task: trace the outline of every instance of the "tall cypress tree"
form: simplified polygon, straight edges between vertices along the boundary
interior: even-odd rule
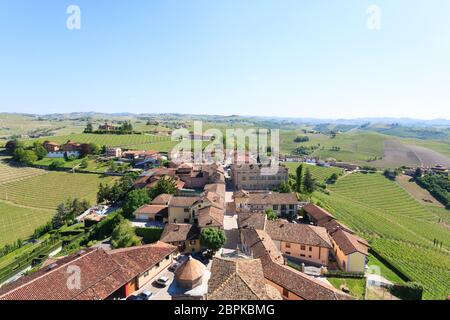
[[[303,164],[300,164],[298,168],[296,170],[296,192],[300,193],[302,188],[302,184],[303,168]]]

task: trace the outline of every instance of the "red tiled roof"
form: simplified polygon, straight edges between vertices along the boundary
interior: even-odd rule
[[[344,253],[346,255],[356,252],[359,252],[365,255],[368,255],[368,249],[369,245],[367,241],[353,234],[351,234],[343,230],[338,230],[332,234],[332,237],[335,242]]]
[[[331,214],[324,209],[312,203],[310,203],[308,204],[302,208],[308,215],[319,221],[325,220],[323,221],[323,223],[336,218]]]
[[[105,299],[131,280],[177,250],[174,246],[160,242],[150,245],[107,251],[101,248],[87,249],[59,260],[52,264],[1,288],[0,289],[0,300],[70,300],[74,299],[91,300]],[[75,269],[80,271],[80,288],[69,287]]]
[[[271,238],[273,240],[283,241],[287,242],[327,248],[331,249],[332,247],[329,237],[325,228],[303,224],[291,223],[286,220],[279,219],[275,221],[267,221],[264,228]]]

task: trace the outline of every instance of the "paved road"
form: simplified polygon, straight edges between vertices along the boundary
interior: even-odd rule
[[[238,233],[237,214],[231,211],[227,210],[224,217],[224,230],[227,237],[227,242],[223,248],[223,253],[228,253],[233,251],[237,249],[238,243]],[[227,203],[232,201],[232,192],[226,192],[225,199]]]
[[[141,292],[146,291],[150,291],[154,294],[153,295],[150,300],[171,300],[171,296],[169,295],[168,290],[174,279],[174,273],[169,271],[166,269],[157,276],[154,280],[155,280],[162,276],[166,276],[170,279],[166,287],[162,287],[154,283],[154,281],[151,281],[144,286],[139,290],[134,293],[134,295],[139,295]]]

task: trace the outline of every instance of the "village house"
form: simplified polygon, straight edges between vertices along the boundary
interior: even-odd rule
[[[292,259],[310,264],[314,264],[320,266],[328,266],[328,259],[332,246],[329,237],[325,228],[320,227],[294,223],[279,219],[276,221],[266,221],[265,230],[272,240],[277,248],[282,254],[287,256]]]
[[[169,206],[165,205],[147,204],[149,205],[144,205],[138,208],[134,213],[135,218],[139,220],[145,220],[150,221],[161,222],[163,223],[168,222],[168,207]]]
[[[45,141],[43,144],[43,146],[46,150],[48,152],[56,152],[60,150],[60,144],[55,142],[49,141]]]
[[[332,253],[332,244],[325,228],[302,224],[295,223],[291,223],[286,220],[280,219],[273,221],[268,220],[265,213],[247,213],[243,212],[238,214],[238,226],[240,230],[249,229],[263,230],[269,235],[273,243],[277,249],[284,256],[292,260],[299,262],[304,262],[319,266],[328,266],[328,262],[329,254]]]
[[[115,131],[119,129],[119,127],[117,126],[111,125],[106,122],[102,125],[99,125],[98,130],[101,131]]]
[[[173,258],[177,253],[177,247],[162,242],[158,242],[154,244],[106,251],[101,248],[90,248],[57,260],[35,272],[0,288],[0,300],[101,300],[126,298],[153,280],[173,263]],[[82,277],[79,287],[68,287],[70,277],[74,275],[74,270],[79,270]]]
[[[122,149],[118,147],[108,147],[106,150],[106,156],[109,157],[120,158],[122,155]]]
[[[237,212],[246,212],[244,211],[257,212],[264,211],[271,208],[278,216],[286,217],[285,216],[295,217],[297,213],[297,209],[298,201],[295,193],[284,193],[260,191],[251,192],[244,190],[239,190],[234,193],[233,196]]]
[[[312,203],[310,203],[302,207],[302,209],[306,214],[310,221],[316,226],[321,226],[326,223],[336,218],[333,215],[322,208]]]
[[[339,229],[331,234],[331,240],[335,258],[342,270],[348,272],[364,272],[368,261],[368,253],[369,245],[367,241],[347,231]]]
[[[241,245],[242,251],[254,259],[260,259],[261,261],[263,272],[266,283],[270,285],[278,291],[284,300],[351,300],[353,298],[328,284],[305,274],[286,265],[283,256],[276,246],[267,232],[250,228],[240,229]]]
[[[367,241],[355,235],[353,231],[349,228],[336,220],[334,216],[330,213],[316,205],[310,203],[302,208],[303,209],[312,223],[316,226],[325,227],[330,238],[333,252],[339,267],[344,271],[353,272],[364,272],[367,264],[368,250],[370,246]]]
[[[271,190],[278,187],[283,182],[288,182],[288,169],[282,166],[279,166],[277,173],[268,175],[264,174],[262,170],[260,170],[264,167],[260,164],[231,164],[231,179],[234,186],[236,190],[244,189],[247,190]]]
[[[180,253],[186,253],[199,252],[201,248],[200,241],[200,229],[195,225],[189,224],[173,223],[169,223],[165,225],[163,232],[161,236],[160,241],[173,245],[177,247]]]

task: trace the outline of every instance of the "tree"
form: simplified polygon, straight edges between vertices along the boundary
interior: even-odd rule
[[[13,154],[16,149],[19,148],[23,148],[23,143],[21,142],[16,138],[14,138],[6,143],[5,147],[7,152],[11,154]]]
[[[309,194],[313,193],[315,191],[316,187],[316,182],[315,180],[312,176],[309,169],[306,169],[305,175],[303,181],[304,191]]]
[[[132,217],[134,212],[142,205],[150,203],[151,200],[148,193],[145,189],[137,189],[132,191],[127,195],[127,196],[124,204],[122,208],[123,210],[124,216],[130,218]]]
[[[92,133],[93,131],[93,126],[91,122],[87,122],[89,123],[87,124],[85,130],[84,128],[84,133]]]
[[[200,240],[201,244],[209,249],[210,251],[215,252],[218,250],[226,243],[227,239],[225,234],[223,230],[222,229],[212,228],[206,228],[201,231]]]
[[[111,245],[113,249],[122,248],[136,246],[140,244],[140,240],[136,235],[134,229],[128,220],[123,220],[115,227],[111,235]]]
[[[43,145],[37,142],[35,142],[33,146],[33,150],[37,157],[37,159],[41,160],[42,159],[47,156],[47,151],[43,146]]]
[[[150,190],[150,197],[153,199],[159,195],[162,194],[175,194],[177,189],[176,186],[176,182],[174,178],[170,177],[164,177],[160,179],[159,179],[156,185],[153,189]]]
[[[64,161],[60,159],[59,159],[52,161],[49,165],[49,170],[56,170],[58,168],[62,167],[64,165]]]
[[[414,175],[415,178],[421,178],[423,173],[421,168],[419,167],[417,168],[416,169]]]
[[[338,179],[339,177],[337,173],[333,173],[328,179],[328,183],[335,183]]]
[[[290,193],[292,191],[291,188],[291,187],[288,182],[282,181],[284,182],[281,182],[278,188],[278,192],[283,193]]]
[[[80,168],[85,169],[88,167],[88,163],[89,164],[87,159],[85,158],[83,158],[80,164]]]
[[[91,150],[91,153],[94,154],[100,154],[101,150],[101,149],[98,145],[94,143],[90,143],[89,145]]]
[[[266,214],[268,220],[274,221],[278,219],[278,215],[272,210],[274,209],[269,208],[265,210],[265,214]]]
[[[13,158],[17,161],[22,164],[30,165],[34,163],[38,158],[33,150],[24,150],[23,148],[19,147],[14,151]]]
[[[302,187],[303,168],[303,164],[300,164],[298,168],[296,170],[296,192],[301,193]]]
[[[68,215],[68,211],[64,203],[60,203],[57,208],[56,213],[52,219],[52,223],[53,229],[58,229],[64,225],[65,224],[67,215]]]

